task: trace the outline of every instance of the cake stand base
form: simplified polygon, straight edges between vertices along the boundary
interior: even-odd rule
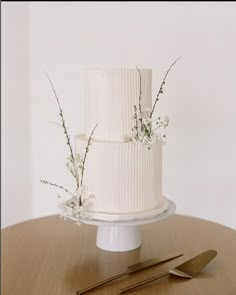
[[[139,227],[134,225],[123,225],[115,224],[113,225],[98,225],[97,232],[97,236],[96,243],[98,247],[104,250],[121,252],[122,251],[127,251],[132,250],[138,248],[141,244],[141,235]]]
[[[139,227],[141,225],[156,222],[166,218],[171,215],[175,212],[176,208],[175,204],[171,200],[166,199],[168,202],[168,208],[162,213],[150,218],[143,218],[131,220],[109,221],[100,220],[94,219],[84,219],[83,222],[87,224],[97,225],[97,230],[96,245],[100,248],[104,250],[116,252],[120,252],[133,250],[137,248],[141,245],[141,235]]]

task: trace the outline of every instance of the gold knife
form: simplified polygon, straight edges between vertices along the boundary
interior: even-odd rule
[[[83,289],[79,290],[76,291],[76,294],[79,295],[83,294],[91,290],[101,286],[107,283],[126,275],[133,274],[131,273],[137,272],[155,265],[162,263],[181,256],[184,254],[179,251],[163,256],[152,258],[148,260],[134,264],[135,265],[128,266],[128,270],[122,273],[116,275],[94,284],[90,286]]]

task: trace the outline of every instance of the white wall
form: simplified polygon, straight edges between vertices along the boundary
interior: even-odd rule
[[[118,67],[137,66],[153,69],[153,98],[156,93],[167,68],[176,57],[183,55],[182,59],[171,72],[166,84],[165,91],[158,106],[161,114],[168,114],[171,120],[171,124],[168,130],[168,142],[165,148],[163,163],[163,193],[177,204],[177,213],[191,215],[215,221],[236,228],[236,219],[235,215],[236,203],[235,173],[236,161],[236,123],[234,119],[236,103],[235,77],[236,71],[236,43],[235,38],[236,28],[236,3],[170,2],[126,3],[114,2],[104,3],[58,2],[54,3],[30,2],[30,47],[32,150],[32,213],[33,217],[57,213],[57,205],[56,194],[51,188],[40,184],[39,179],[44,178],[67,186],[71,186],[71,180],[64,167],[65,159],[68,154],[62,130],[56,125],[48,121],[59,121],[56,103],[47,80],[43,72],[47,71],[53,80],[63,106],[65,116],[72,134],[84,132],[84,90],[83,69],[87,67]]]
[[[2,3],[2,114],[2,175],[2,227],[4,227],[32,217],[31,166],[31,135],[30,129],[31,125],[30,110],[30,91],[29,58],[29,9],[27,3]]]

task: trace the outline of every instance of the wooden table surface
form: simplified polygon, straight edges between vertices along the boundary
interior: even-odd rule
[[[98,281],[119,273],[125,271],[127,266],[153,257],[166,254],[180,249],[184,252],[184,256],[120,279],[108,285],[87,293],[106,295],[118,294],[119,289],[143,279],[159,274],[208,249],[215,249],[219,253],[216,257],[201,273],[198,277],[188,280],[170,276],[132,291],[126,294],[191,295],[236,295],[236,231],[218,224],[195,218],[178,215],[174,215],[159,222],[140,226],[142,235],[142,246],[136,250],[125,252],[110,252],[102,250],[96,247],[96,226],[90,225],[79,226],[70,221],[65,221],[58,216],[53,216],[31,220],[6,228],[2,230],[2,295],[9,295],[75,295],[77,289],[85,287]]]

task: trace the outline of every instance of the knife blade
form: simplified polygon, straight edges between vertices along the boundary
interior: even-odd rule
[[[110,282],[123,276],[133,274],[131,273],[137,272],[161,263],[162,263],[184,255],[181,251],[177,251],[163,256],[160,256],[143,261],[127,267],[127,270],[124,272],[111,277],[87,287],[76,291],[76,294],[79,295],[83,294],[91,290],[104,285]]]
[[[204,267],[217,255],[217,251],[215,250],[207,250],[187,261],[179,265],[174,268],[172,268],[167,272],[158,275],[138,282],[132,285],[130,285],[126,287],[119,290],[119,294],[122,294],[126,292],[137,288],[164,277],[170,275],[170,274],[178,276],[187,279],[185,278],[191,279],[195,276],[199,274]]]

